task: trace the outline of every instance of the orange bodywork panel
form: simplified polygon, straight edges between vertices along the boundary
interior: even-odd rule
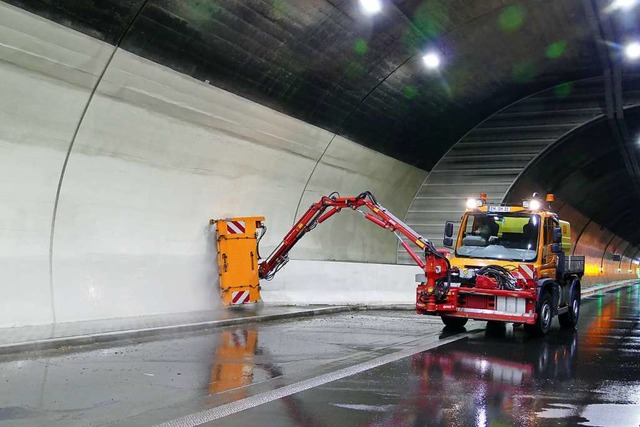
[[[221,332],[221,341],[218,345],[214,358],[211,370],[211,380],[209,386],[209,393],[214,394],[237,389],[235,398],[242,398],[246,397],[246,391],[241,387],[251,384],[253,379],[253,371],[255,364],[254,358],[257,350],[258,336],[258,331],[253,329],[240,329],[232,331],[228,330]]]
[[[222,301],[225,305],[234,305],[259,302],[261,298],[258,271],[257,229],[262,226],[263,217],[238,217],[215,220],[217,235],[217,245],[220,294]]]

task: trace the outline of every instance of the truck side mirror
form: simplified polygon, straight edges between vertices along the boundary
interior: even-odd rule
[[[554,243],[550,245],[551,252],[555,254],[558,254],[562,252],[562,247],[561,243]]]
[[[454,230],[453,222],[449,221],[448,220],[445,224],[445,228],[444,235],[445,239],[446,237],[451,238],[453,235],[453,228]]]
[[[443,246],[447,247],[448,248],[452,248],[453,246],[453,241],[452,237],[444,237],[443,242]]]
[[[562,242],[562,231],[561,227],[553,227],[552,232],[552,243],[557,244],[561,244]]]

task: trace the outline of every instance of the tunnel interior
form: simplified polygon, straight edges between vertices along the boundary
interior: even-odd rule
[[[640,246],[637,215],[640,173],[636,100],[638,64],[624,59],[623,45],[635,32],[639,10],[615,10],[607,2],[541,1],[385,1],[383,14],[366,15],[357,1],[201,1],[150,0],[101,1],[5,0],[0,5],[4,45],[0,52],[3,97],[0,136],[3,172],[0,257],[6,289],[0,325],[13,326],[211,309],[217,305],[215,246],[208,219],[242,215],[265,215],[270,228],[262,250],[268,254],[309,204],[334,191],[350,196],[370,189],[389,210],[428,231],[442,229],[441,219],[419,207],[422,202],[454,219],[464,208],[463,196],[475,196],[475,188],[499,186],[492,197],[517,201],[533,190],[557,193],[560,212],[572,220],[577,250],[588,252],[596,280],[626,278]],[[291,275],[272,286],[271,298],[279,302],[398,302],[396,289],[388,285],[398,273],[408,278],[403,288],[411,296],[414,274],[397,263],[398,241],[355,216],[338,216],[305,239],[292,253]],[[565,101],[563,113],[526,110],[547,95]],[[526,153],[508,153],[511,140],[492,140],[495,130],[516,135]],[[443,189],[436,198],[422,199],[419,192],[435,181]],[[436,52],[442,63],[438,69],[429,69],[424,56]],[[464,178],[455,194],[447,189],[452,175]],[[500,157],[484,144],[503,145]],[[349,287],[339,282],[349,276]]]
[[[155,0],[88,2],[76,0],[62,3],[50,0],[12,0],[8,2],[184,74],[252,100],[428,171],[457,140],[489,115],[524,96],[558,84],[603,74],[588,13],[571,1],[522,1],[506,4],[501,1],[404,1],[388,2],[385,13],[373,17],[363,14],[359,2],[301,1],[214,2]],[[425,72],[421,54],[433,50],[441,52],[446,65],[436,72]],[[628,25],[635,18],[632,12],[621,21]]]
[[[0,425],[152,425],[478,425],[632,425],[640,419],[638,315],[640,291],[640,0],[0,0]],[[502,218],[500,233],[472,235],[468,258],[442,248],[445,220],[459,228],[467,199],[485,194],[487,218]],[[554,213],[519,208],[534,193],[555,195],[550,210],[571,223],[572,249],[564,255]],[[295,244],[277,277],[259,276],[266,256],[284,245]],[[535,218],[542,218],[535,248],[506,244]],[[354,196],[370,191],[368,211],[354,209]],[[223,274],[242,276],[241,289],[223,286]],[[340,209],[307,214],[345,197]],[[229,255],[232,244],[244,248],[242,262]],[[485,257],[472,251],[491,248],[500,251]],[[412,258],[405,245],[418,248]]]

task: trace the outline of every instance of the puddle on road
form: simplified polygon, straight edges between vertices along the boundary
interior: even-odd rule
[[[538,417],[544,419],[570,419],[574,420],[579,419],[579,424],[585,426],[613,427],[626,426],[636,426],[640,425],[640,405],[634,404],[614,404],[605,403],[601,404],[591,404],[584,407],[579,407],[575,405],[553,404],[537,413]]]

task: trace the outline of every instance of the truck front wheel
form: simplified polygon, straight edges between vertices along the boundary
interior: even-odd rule
[[[573,328],[577,325],[579,317],[580,305],[581,301],[579,288],[575,288],[571,293],[568,310],[567,312],[559,315],[558,317],[561,327],[566,328]]]
[[[551,327],[553,317],[552,302],[551,294],[546,290],[542,295],[539,307],[536,312],[537,314],[537,318],[534,324],[525,326],[527,332],[535,336],[543,336],[547,334]]]
[[[467,318],[458,317],[446,316],[441,316],[441,318],[446,327],[448,327],[452,329],[459,329],[463,328],[466,324],[468,320]]]

